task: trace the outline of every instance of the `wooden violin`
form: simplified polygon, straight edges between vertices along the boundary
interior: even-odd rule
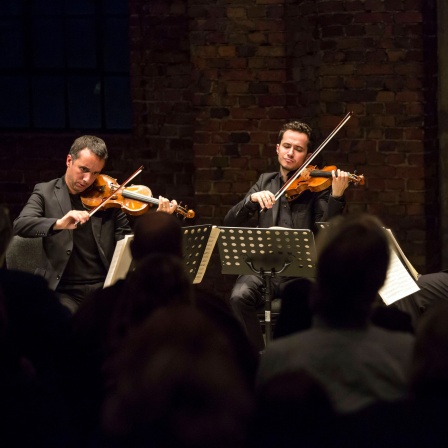
[[[98,209],[104,202],[104,208],[115,207],[120,208],[126,213],[136,216],[146,213],[150,205],[159,205],[159,200],[152,197],[152,192],[147,186],[139,185],[132,185],[122,188],[120,186],[114,178],[104,174],[99,174],[92,187],[84,192],[81,196],[81,200],[84,206],[88,209]],[[175,212],[187,218],[194,218],[195,212],[178,205]]]
[[[314,192],[319,192],[324,190],[332,184],[332,171],[337,170],[337,166],[327,166],[319,170],[316,166],[308,165],[292,183],[291,182],[285,192],[285,196],[288,201],[292,201],[298,197],[302,193],[307,190]],[[348,173],[349,182],[353,183],[356,185],[364,185],[365,181],[363,175],[359,175]]]

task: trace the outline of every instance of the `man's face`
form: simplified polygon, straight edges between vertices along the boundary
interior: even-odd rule
[[[105,160],[101,159],[93,153],[87,148],[85,148],[78,153],[78,158],[75,159],[69,154],[66,161],[67,168],[65,178],[68,189],[71,194],[80,194],[93,184],[97,177],[99,175],[105,164]]]
[[[280,172],[284,175],[291,171],[295,171],[304,164],[308,151],[309,137],[304,133],[290,130],[286,130],[279,145],[278,143],[276,149],[280,166]]]

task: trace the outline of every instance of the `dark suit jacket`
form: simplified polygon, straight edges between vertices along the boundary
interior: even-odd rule
[[[245,226],[257,212],[258,216],[258,227],[263,228],[268,228],[277,225],[280,209],[280,200],[278,200],[272,208],[260,214],[260,205],[250,202],[250,195],[259,191],[268,190],[275,194],[280,190],[280,172],[262,174],[256,183],[250,189],[243,200],[231,208],[224,219],[224,225],[235,227]],[[313,230],[316,222],[326,221],[333,217],[342,213],[345,205],[345,199],[334,199],[330,194],[331,188],[318,193],[314,193],[309,191],[304,191],[298,198],[293,201],[292,214],[294,228],[301,229],[308,229]]]
[[[44,256],[41,265],[36,267],[35,273],[45,277],[51,289],[55,290],[61,278],[73,249],[73,230],[67,230],[53,231],[52,228],[55,222],[71,210],[71,203],[67,187],[63,177],[48,182],[37,184],[27,203],[20,214],[14,222],[14,233],[23,237],[43,237]],[[94,236],[102,262],[108,271],[110,264],[117,241],[132,232],[127,218],[119,208],[109,208],[106,210],[97,212],[90,219]]]

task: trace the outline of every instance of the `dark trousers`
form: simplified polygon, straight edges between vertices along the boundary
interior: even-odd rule
[[[59,284],[55,292],[61,304],[68,308],[71,312],[73,314],[78,310],[79,306],[84,300],[88,296],[95,291],[103,287],[104,281],[99,283],[87,284]]]
[[[414,328],[416,327],[419,319],[429,308],[443,301],[448,301],[448,272],[441,271],[439,272],[430,274],[426,274],[419,277],[417,283],[420,288],[420,290],[415,293],[396,302],[396,306],[397,308],[410,314]]]
[[[255,275],[244,275],[239,276],[231,292],[230,303],[234,313],[245,329],[250,340],[255,347],[260,351],[264,350],[265,345],[260,322],[258,316],[258,312],[264,309],[265,304],[263,300],[262,292],[263,280],[259,277]],[[287,285],[296,280],[298,278],[286,277],[273,277],[271,281],[272,290],[270,299],[281,298]]]

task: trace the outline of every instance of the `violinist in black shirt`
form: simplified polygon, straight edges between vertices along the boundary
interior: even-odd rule
[[[93,291],[103,286],[117,242],[132,231],[126,215],[118,208],[108,208],[90,216],[79,196],[93,184],[105,165],[108,154],[105,142],[98,137],[86,135],[75,140],[66,159],[66,172],[64,176],[45,183],[37,184],[27,203],[14,222],[14,231],[18,236],[33,238],[42,237],[43,242],[44,256],[41,265],[37,266],[35,273],[45,277],[51,289],[56,291],[60,301],[74,313],[83,299]],[[173,207],[167,199],[160,197],[157,211],[174,212],[177,204],[173,200]]]
[[[276,201],[275,195],[288,180],[306,161],[309,149],[311,134],[311,128],[305,123],[294,121],[285,124],[280,131],[276,148],[280,168],[278,172],[264,173],[250,189],[243,200],[231,208],[224,219],[224,226],[238,227],[247,225],[257,215],[258,227],[267,228],[275,226],[299,229],[314,229],[316,222],[325,221],[343,212],[345,205],[344,193],[349,184],[348,173],[340,170],[332,171],[332,182],[330,187],[320,192],[304,191],[293,201],[288,201],[284,194]],[[265,348],[260,324],[257,314],[257,310],[263,307],[261,290],[262,280],[255,275],[242,275],[237,280],[230,297],[232,307],[236,315],[245,327],[252,342],[261,351]],[[273,297],[281,297],[282,288],[292,278],[284,277],[275,277],[273,281]]]

